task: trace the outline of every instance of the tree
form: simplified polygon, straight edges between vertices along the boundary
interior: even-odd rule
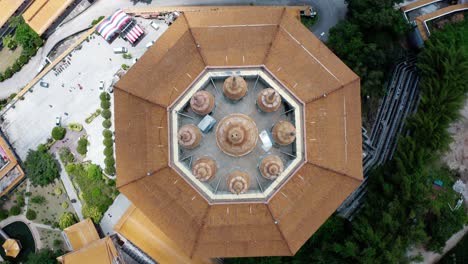
[[[111,116],[111,111],[109,109],[105,109],[101,112],[101,116],[105,119],[109,119]]]
[[[102,122],[103,127],[107,129],[111,127],[112,123],[110,120],[111,119],[107,119]]]
[[[52,138],[56,140],[61,140],[65,137],[66,131],[66,129],[62,127],[57,126],[52,129]]]
[[[47,148],[43,145],[39,145],[37,150],[29,150],[25,163],[25,170],[27,176],[35,186],[39,185],[41,186],[45,186],[49,184],[55,180],[59,175],[59,170],[57,165],[57,161],[47,152]]]
[[[113,132],[108,129],[105,129],[103,132],[103,136],[106,138],[112,138],[113,134],[111,133]]]
[[[37,216],[36,212],[34,210],[30,209],[28,209],[26,213],[26,218],[29,220],[35,220]]]
[[[111,147],[105,147],[104,151],[103,152],[106,157],[113,156],[113,148]]]
[[[87,153],[87,149],[88,141],[85,137],[83,137],[79,139],[77,148],[77,152],[81,155],[85,155]]]
[[[87,218],[91,218],[95,224],[98,224],[101,219],[103,215],[103,212],[98,209],[98,207],[94,206],[90,206],[86,204],[82,207],[82,212],[84,217]]]
[[[109,101],[110,99],[110,95],[106,92],[102,92],[100,95],[100,100],[103,101]]]
[[[98,165],[92,164],[88,166],[87,174],[89,178],[95,181],[100,180],[102,178],[102,174],[101,169]]]
[[[4,46],[11,50],[17,49],[16,48],[18,44],[14,39],[12,36],[8,35],[2,38],[2,42]]]
[[[104,138],[103,143],[105,147],[111,147],[113,146],[113,142],[112,138]]]
[[[19,206],[15,205],[11,207],[10,210],[10,215],[15,216],[20,214],[21,212],[21,208]]]
[[[49,249],[41,249],[34,254],[34,253],[30,253],[27,257],[26,261],[23,263],[28,264],[39,264],[37,263],[44,264],[56,264],[57,262],[56,258],[62,255],[64,253],[60,251],[53,251]]]
[[[60,216],[59,223],[59,225],[60,229],[64,230],[66,228],[76,223],[77,223],[77,221],[75,217],[72,213],[66,212]]]
[[[62,162],[66,165],[69,163],[74,162],[75,158],[68,147],[62,147],[59,152],[59,157]]]
[[[110,102],[107,100],[103,100],[105,101],[101,101],[101,108],[104,109],[109,109],[110,107]]]

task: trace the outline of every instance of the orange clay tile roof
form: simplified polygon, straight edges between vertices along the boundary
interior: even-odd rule
[[[429,32],[427,32],[425,25],[426,21],[434,19],[441,16],[447,15],[451,13],[463,11],[468,10],[468,3],[463,4],[453,5],[452,5],[435,11],[418,17],[415,19],[418,30],[420,32],[421,36],[424,40],[427,40],[429,36]]]
[[[25,0],[0,0],[0,28],[2,27],[15,12],[21,5],[24,1]]]
[[[360,86],[359,78],[299,21],[294,13],[283,7],[238,7],[231,9],[217,9],[201,12],[184,12],[115,86],[115,105],[117,185],[119,190],[159,229],[176,243],[188,256],[197,258],[293,255],[362,181],[362,164]],[[206,67],[221,66],[247,66],[263,65],[305,103],[305,135],[307,162],[265,203],[240,203],[210,204],[169,165],[168,146],[168,106],[176,100]],[[145,175],[150,171],[154,172],[151,177]]]
[[[400,10],[402,10],[404,12],[410,11],[410,10],[418,8],[418,7],[422,7],[429,4],[442,1],[443,0],[418,0],[420,1],[415,1],[410,3],[407,5],[401,7]]]
[[[53,23],[60,15],[62,15],[66,8],[72,4],[74,0],[35,0],[22,15],[25,21],[37,34],[42,35]]]
[[[88,218],[84,220],[69,227],[64,229],[64,231],[74,251],[78,250],[82,248],[91,243],[100,239],[92,220]]]
[[[177,244],[168,237],[156,226],[137,208],[133,205],[131,205],[120,219],[118,223],[114,226],[114,230],[137,246],[152,258],[160,263],[189,263],[193,264],[212,263],[211,259],[190,259],[187,254],[180,249]]]
[[[87,263],[112,264],[116,263],[117,258],[121,261],[118,263],[124,263],[113,243],[110,237],[106,237],[96,241],[76,251],[71,252],[57,258],[58,261],[64,264],[80,264]]]

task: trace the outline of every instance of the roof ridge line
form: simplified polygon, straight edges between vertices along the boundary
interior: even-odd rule
[[[279,32],[281,28],[280,24],[284,17],[284,15],[286,11],[286,7],[284,7],[280,18],[277,25],[277,29],[268,49],[263,60],[263,65],[267,64],[266,63],[266,61],[269,56],[269,55],[274,43],[276,40],[279,34]]]
[[[202,224],[198,230],[196,236],[195,241],[193,245],[192,249],[190,253],[190,259],[191,257],[192,259],[195,252],[196,247],[197,249],[198,244],[202,229],[203,229],[206,223],[206,219],[208,214],[208,212],[211,208],[211,205],[208,204],[208,208],[206,209],[205,213],[202,218]]]
[[[183,16],[187,25],[188,29],[188,30],[193,41],[195,46],[196,46],[197,51],[201,58],[206,69],[207,64],[205,59],[201,52],[198,44],[197,43],[192,31],[192,28],[185,14],[183,14]]]
[[[142,175],[144,176],[139,176],[139,177],[130,181],[118,186],[116,186],[117,189],[121,188],[133,183],[142,179],[146,177],[148,175]],[[164,169],[169,168],[169,166],[168,165],[164,165],[164,166],[152,172],[152,175],[163,170]]]
[[[132,93],[119,87],[116,85],[114,85],[114,88],[117,88],[119,91],[127,93],[127,94],[135,97],[151,104],[154,105],[158,106],[166,110],[167,113],[167,110],[168,106],[166,106],[162,104],[155,102],[152,101],[142,97],[134,93]]]
[[[312,165],[321,169],[329,171],[337,174],[343,176],[348,177],[352,179],[357,181],[361,182],[365,179],[359,179],[353,176],[346,173],[341,172],[324,166],[320,165],[308,160],[307,163],[308,164]]]
[[[290,245],[289,245],[288,241],[282,231],[278,224],[276,219],[271,211],[269,204],[270,203],[265,203],[268,213],[269,212],[274,224],[277,228],[278,231],[283,239],[283,240],[287,246],[288,249],[292,256],[293,254],[294,256],[293,250],[292,250]]]
[[[308,104],[326,97],[327,96],[340,90],[344,89],[347,85],[359,80],[360,80],[360,77],[358,75],[357,78],[351,80],[346,83],[341,85],[334,89],[320,96],[317,96],[308,100],[303,103]]]

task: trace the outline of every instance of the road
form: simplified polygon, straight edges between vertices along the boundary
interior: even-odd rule
[[[60,26],[56,30],[48,39],[43,47],[38,50],[37,55],[32,58],[22,69],[11,78],[0,83],[0,98],[6,98],[12,93],[16,93],[36,76],[41,65],[45,60],[46,55],[51,51],[56,44],[71,35],[89,28],[91,21],[102,15],[108,15],[118,8],[170,6],[197,5],[248,5],[252,3],[256,5],[312,5],[319,13],[319,20],[316,25],[312,28],[313,33],[318,36],[323,32],[328,33],[328,30],[340,20],[344,18],[346,11],[346,6],[343,0],[318,0],[298,1],[276,0],[226,0],[222,1],[218,0],[164,0],[152,1],[150,4],[142,3],[133,4],[133,2],[128,0],[111,0],[113,1],[100,0],[74,19]],[[326,40],[328,36],[326,33],[322,40]]]

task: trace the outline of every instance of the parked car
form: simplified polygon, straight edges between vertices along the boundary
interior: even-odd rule
[[[150,24],[155,30],[159,30],[160,27],[159,26],[156,22],[152,21],[154,22],[151,22]]]
[[[125,47],[121,47],[119,48],[115,48],[113,49],[114,53],[118,54],[121,53],[127,53],[128,51],[129,50]]]
[[[42,81],[39,83],[41,87],[48,88],[49,87],[49,83]]]
[[[61,122],[61,118],[62,117],[58,116],[57,115],[55,125],[58,126],[60,126]]]
[[[102,90],[103,90],[105,84],[103,80],[101,80],[99,84],[99,89]]]
[[[146,48],[150,48],[155,42],[156,41],[151,41],[146,44]]]

